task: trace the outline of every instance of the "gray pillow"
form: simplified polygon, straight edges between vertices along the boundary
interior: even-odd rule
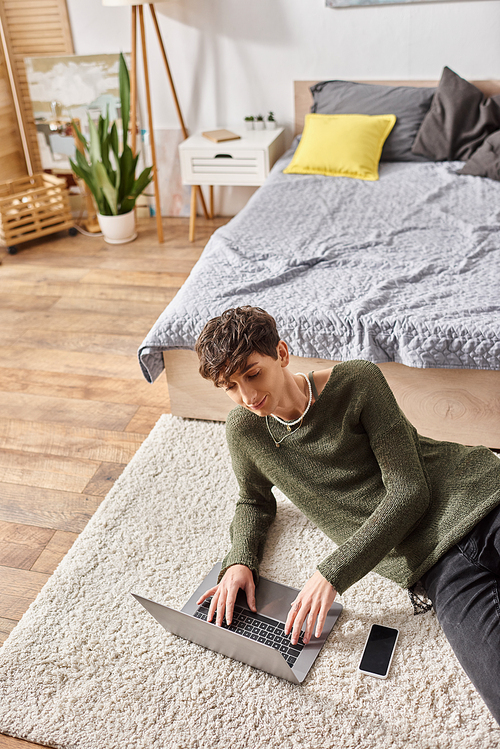
[[[381,161],[428,161],[424,157],[413,154],[411,148],[421,124],[430,107],[433,96],[436,89],[407,86],[391,86],[334,80],[320,82],[310,88],[313,98],[312,112],[322,114],[365,114],[370,115],[393,114],[397,117],[396,124],[384,144]]]
[[[456,160],[467,160],[490,134],[500,128],[500,95],[488,98],[474,85],[463,79],[451,70],[445,67],[430,109],[421,126],[412,149],[412,153],[422,155],[433,161]]]
[[[458,173],[460,174],[487,177],[495,180],[500,181],[500,130],[497,131],[488,136],[481,146],[474,152],[465,165]]]

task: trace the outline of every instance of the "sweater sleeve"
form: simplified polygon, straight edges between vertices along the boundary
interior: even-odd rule
[[[417,432],[401,412],[389,387],[379,368],[372,365],[373,385],[366,391],[360,411],[360,423],[368,435],[370,445],[379,467],[384,489],[383,498],[375,509],[352,536],[318,565],[319,571],[335,588],[340,594],[379,564],[415,527],[425,514],[431,499],[430,483],[424,465]]]
[[[239,427],[237,417],[228,417],[226,433],[234,472],[238,481],[240,491],[233,519],[230,526],[231,549],[223,560],[219,580],[221,579],[228,567],[237,564],[245,565],[251,569],[257,582],[259,566],[263,553],[267,532],[276,515],[276,501],[272,491],[272,483],[267,480],[247,454]]]

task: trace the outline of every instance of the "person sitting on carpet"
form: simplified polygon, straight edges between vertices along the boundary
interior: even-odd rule
[[[457,657],[498,723],[500,718],[500,461],[490,449],[437,441],[420,436],[401,411],[379,367],[365,360],[343,361],[330,369],[297,375],[290,371],[288,345],[279,337],[274,318],[259,308],[246,306],[228,310],[206,324],[196,344],[201,376],[224,389],[237,406],[228,415],[226,428],[227,440],[240,492],[230,530],[232,547],[224,560],[217,586],[207,591],[198,603],[212,596],[208,620],[231,623],[237,591],[244,590],[250,608],[255,611],[255,586],[267,532],[277,512],[272,486],[279,489],[338,546],[318,567],[294,600],[284,630],[295,644],[305,624],[304,643],[320,636],[328,610],[336,597],[372,570],[410,590],[415,612],[426,607],[414,589],[424,590]]]

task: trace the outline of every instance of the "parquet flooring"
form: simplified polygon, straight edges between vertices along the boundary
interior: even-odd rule
[[[165,377],[150,385],[143,379],[137,360],[137,347],[185,280],[212,232],[229,219],[197,220],[197,241],[188,243],[188,219],[164,219],[165,243],[158,245],[154,219],[143,219],[139,224],[139,237],[135,242],[121,246],[106,245],[102,238],[79,235],[71,239],[64,233],[20,246],[18,255],[10,256],[0,247],[0,467],[0,645],[5,640],[80,533],[162,413],[170,411]],[[0,735],[0,749],[26,749],[39,745]]]

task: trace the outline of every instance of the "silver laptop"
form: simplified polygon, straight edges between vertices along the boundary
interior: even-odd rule
[[[215,586],[221,566],[220,561],[211,570],[184,606],[180,612],[132,593],[136,600],[168,631],[185,639],[241,662],[297,684],[304,680],[330,633],[342,610],[342,605],[334,602],[328,614],[321,637],[316,639],[313,635],[309,644],[303,645],[302,634],[296,646],[291,645],[289,636],[284,636],[284,625],[292,603],[298,593],[297,589],[260,577],[256,590],[257,614],[247,608],[246,595],[240,590],[237,597],[233,619],[230,627],[225,623],[220,627],[207,622],[209,600],[198,606],[196,601],[209,589]]]

